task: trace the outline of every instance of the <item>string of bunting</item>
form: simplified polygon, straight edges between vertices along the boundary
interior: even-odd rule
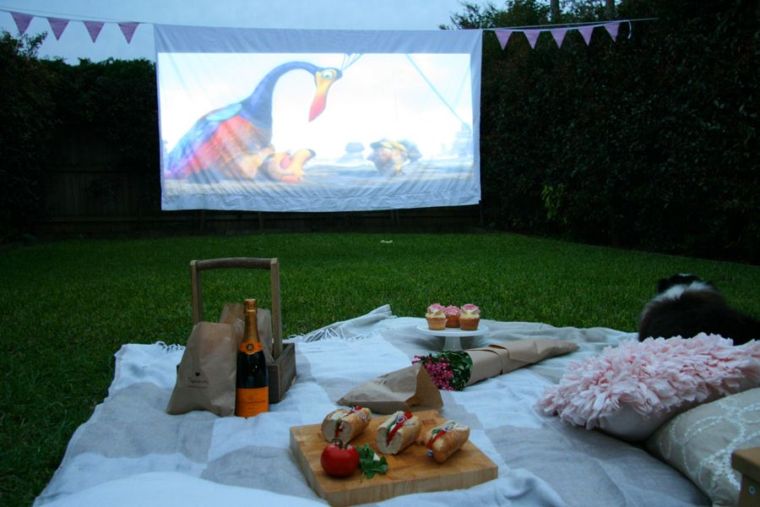
[[[609,21],[597,23],[571,24],[559,27],[555,25],[544,25],[532,27],[518,28],[497,28],[493,29],[502,49],[506,48],[508,42],[513,35],[517,33],[522,33],[526,38],[531,47],[534,48],[541,33],[549,32],[559,48],[561,47],[568,32],[572,30],[578,30],[587,46],[590,42],[593,31],[597,28],[604,28],[613,40],[617,40],[619,29],[622,24],[628,24],[629,28],[629,38],[631,34],[632,21],[640,21],[654,19],[652,18],[636,20],[621,20]]]
[[[593,31],[597,28],[604,28],[613,40],[616,41],[621,24],[627,23],[629,27],[629,38],[631,33],[632,21],[647,21],[655,18],[644,18],[633,20],[619,20],[596,23],[588,23],[568,24],[563,26],[551,25],[540,25],[528,27],[496,28],[490,30],[494,32],[502,48],[505,49],[510,38],[515,34],[522,33],[532,48],[534,48],[541,33],[549,32],[555,41],[558,47],[561,47],[567,33],[572,30],[578,30],[587,46],[590,42]],[[55,39],[59,40],[68,26],[72,22],[79,22],[83,23],[94,44],[97,40],[106,22],[117,24],[127,43],[130,44],[138,26],[146,23],[135,21],[105,21],[55,17],[55,16],[38,15],[16,11],[0,9],[12,16],[20,35],[24,35],[28,29],[31,22],[36,16],[47,19]]]
[[[106,21],[75,19],[65,18],[50,16],[39,16],[27,13],[5,10],[12,16],[20,35],[24,35],[28,29],[31,22],[35,17],[41,17],[47,19],[52,32],[56,40],[59,40],[68,26],[73,21],[78,22],[82,22],[87,30],[93,43],[97,41],[102,29],[107,22]],[[131,21],[116,22],[128,45],[130,43],[138,26],[144,23]]]

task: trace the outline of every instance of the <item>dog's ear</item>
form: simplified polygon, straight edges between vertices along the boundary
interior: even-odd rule
[[[661,278],[657,283],[657,294],[662,293],[666,291],[671,285],[672,287],[672,277],[668,277],[670,278]]]

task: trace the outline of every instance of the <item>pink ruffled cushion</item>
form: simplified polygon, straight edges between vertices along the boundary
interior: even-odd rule
[[[608,347],[599,355],[580,362],[571,363],[557,386],[548,388],[536,406],[546,414],[558,415],[563,421],[590,429],[599,428],[609,433],[627,440],[643,440],[674,415],[698,404],[754,387],[760,386],[760,342],[754,341],[734,347],[731,340],[720,336],[701,333],[693,338],[649,338],[641,342],[625,342],[614,348]]]

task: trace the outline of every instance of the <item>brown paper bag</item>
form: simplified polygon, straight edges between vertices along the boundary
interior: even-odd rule
[[[206,410],[221,416],[234,415],[236,386],[237,350],[243,338],[244,328],[244,306],[241,302],[224,304],[219,323],[201,321],[194,326],[186,345],[185,351],[177,368],[177,380],[166,410],[171,415],[183,414],[195,410]],[[259,337],[263,344],[267,363],[272,363],[272,327],[270,310],[258,309],[257,318]]]
[[[236,357],[239,341],[230,324],[201,321],[193,327],[180,363],[177,368],[177,380],[166,410],[170,415],[182,414],[195,410],[207,410],[221,416],[228,416],[234,413],[235,399]]]
[[[419,363],[381,376],[357,387],[345,394],[337,403],[344,405],[360,405],[380,414],[389,414],[399,410],[409,411],[413,407],[429,409],[436,409],[441,407],[443,403],[439,390],[433,383],[425,369]]]

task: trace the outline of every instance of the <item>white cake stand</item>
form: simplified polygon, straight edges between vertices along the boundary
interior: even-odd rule
[[[461,338],[466,337],[482,335],[488,332],[489,328],[481,322],[477,330],[464,330],[457,328],[447,328],[443,330],[430,330],[426,324],[417,325],[416,329],[424,334],[431,336],[443,337],[445,340],[443,350],[462,350],[461,342]]]

